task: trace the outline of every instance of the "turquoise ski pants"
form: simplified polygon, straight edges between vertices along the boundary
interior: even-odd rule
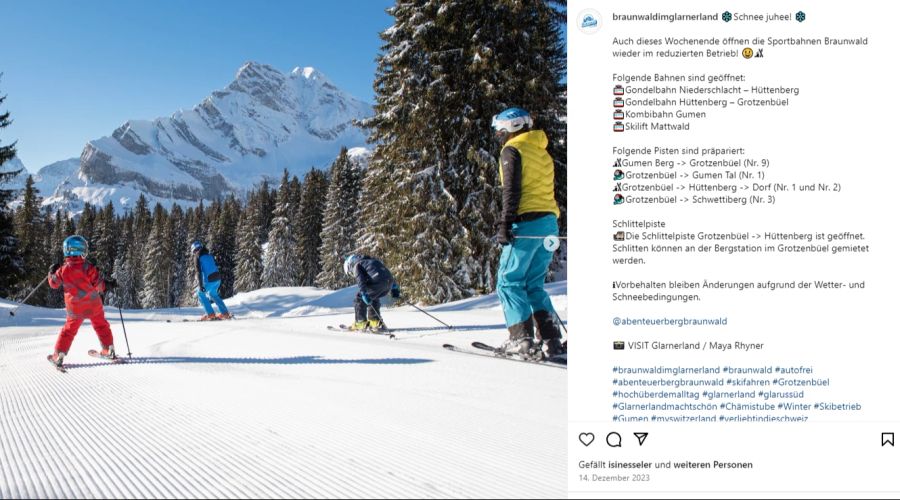
[[[198,287],[196,292],[199,301],[207,314],[210,315],[214,314],[214,310],[210,301],[212,300],[218,307],[222,314],[228,313],[228,310],[218,293],[218,289],[222,281],[213,281],[205,284],[205,292],[200,291]]]
[[[502,304],[507,327],[524,322],[536,311],[554,311],[550,298],[542,286],[554,253],[544,248],[544,238],[519,238],[519,236],[533,236],[544,237],[559,234],[557,219],[554,215],[548,215],[535,220],[513,224],[512,231],[514,238],[510,244],[504,246],[501,254],[498,272],[497,293]]]

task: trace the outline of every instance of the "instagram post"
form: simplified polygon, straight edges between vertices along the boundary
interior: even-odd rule
[[[410,0],[130,2],[41,0],[0,4],[0,414],[0,499],[186,498],[897,498],[900,494],[897,304],[897,186],[897,6],[884,2],[452,0]]]

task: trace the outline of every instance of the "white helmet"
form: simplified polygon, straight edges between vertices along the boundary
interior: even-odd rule
[[[349,276],[355,276],[355,272],[356,264],[361,260],[361,256],[354,254],[349,254],[345,259],[343,267],[345,273]]]
[[[530,115],[526,110],[519,108],[510,108],[498,114],[493,117],[491,125],[496,133],[505,133],[509,134],[517,132],[526,127],[529,128],[533,126],[533,121]]]

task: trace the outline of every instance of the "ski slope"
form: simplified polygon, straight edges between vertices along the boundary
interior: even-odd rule
[[[398,338],[328,331],[326,326],[352,322],[352,288],[332,292],[309,288],[260,289],[225,301],[238,321],[203,323],[181,321],[201,315],[199,308],[123,312],[133,358],[128,364],[112,365],[86,354],[99,343],[89,324],[82,327],[67,358],[68,373],[58,373],[47,361],[65,312],[24,306],[10,317],[11,303],[0,301],[0,498],[221,498],[398,497],[563,498],[566,493],[566,370],[456,353],[440,348],[444,342],[464,346],[475,340],[498,345],[505,337],[502,314],[494,294],[427,309],[456,328],[453,332],[409,306],[383,309],[383,316]],[[120,355],[128,352],[117,309],[106,308]],[[555,307],[566,318],[566,283],[550,285]]]

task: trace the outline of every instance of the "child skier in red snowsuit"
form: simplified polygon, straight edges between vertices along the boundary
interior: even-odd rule
[[[63,244],[65,260],[62,265],[57,264],[51,267],[48,278],[49,286],[55,289],[63,286],[67,318],[56,342],[54,355],[49,356],[51,360],[61,367],[65,356],[68,352],[79,328],[85,319],[89,319],[100,341],[102,347],[101,356],[115,358],[115,353],[110,325],[105,318],[101,294],[116,285],[113,279],[108,283],[102,279],[96,267],[84,259],[87,252],[87,242],[83,237],[75,235],[66,239]]]

